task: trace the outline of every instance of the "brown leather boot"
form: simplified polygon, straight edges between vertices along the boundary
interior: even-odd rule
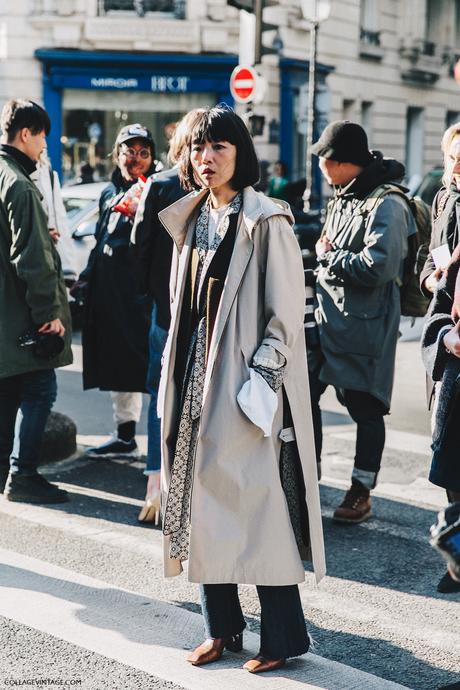
[[[189,655],[187,659],[188,662],[195,666],[201,666],[219,660],[223,653],[224,649],[235,652],[241,651],[242,647],[243,635],[241,633],[229,638],[208,638]]]
[[[335,511],[333,515],[333,520],[337,522],[346,523],[359,523],[367,519],[371,516],[371,503],[370,490],[365,487],[360,483],[352,483],[351,487],[347,492],[342,503]]]
[[[259,654],[254,658],[250,660],[243,665],[243,668],[251,673],[261,673],[276,670],[284,666],[286,661],[284,658],[275,660],[268,659]]]

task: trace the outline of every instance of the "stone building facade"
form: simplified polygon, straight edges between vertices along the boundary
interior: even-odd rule
[[[142,120],[153,129],[161,155],[165,155],[168,126],[191,107],[223,101],[232,102],[228,85],[229,75],[238,61],[239,35],[239,12],[222,0],[5,0],[0,5],[0,104],[11,96],[26,95],[44,102],[54,121],[49,146],[54,165],[63,169],[64,177],[71,180],[83,160],[89,160],[103,172],[109,148],[118,127],[130,119]],[[453,77],[453,67],[460,52],[460,0],[332,0],[331,15],[320,26],[318,48],[318,129],[330,120],[344,117],[361,121],[369,132],[371,146],[407,162],[409,177],[424,172],[440,162],[439,141],[445,126],[460,117],[460,90]],[[278,4],[265,8],[265,20],[279,27],[264,34],[264,44],[277,47],[278,53],[264,56],[260,70],[268,84],[263,101],[253,111],[265,117],[264,132],[255,138],[260,157],[272,161],[281,158],[287,162],[292,180],[304,175],[309,41],[309,26],[300,9],[300,0],[279,0]]]

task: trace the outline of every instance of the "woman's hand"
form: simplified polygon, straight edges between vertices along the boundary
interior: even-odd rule
[[[437,287],[439,281],[443,274],[443,269],[438,267],[424,282],[424,286],[426,290],[433,294]]]
[[[448,351],[456,357],[460,358],[460,321],[457,321],[456,325],[444,335],[443,341],[444,345]]]

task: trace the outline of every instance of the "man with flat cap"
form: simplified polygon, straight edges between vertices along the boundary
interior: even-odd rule
[[[357,523],[371,517],[370,491],[375,487],[385,442],[384,417],[390,409],[400,314],[399,286],[406,254],[408,236],[416,232],[415,222],[402,188],[396,184],[405,174],[404,166],[395,160],[386,158],[378,151],[369,151],[366,133],[360,125],[349,121],[337,121],[328,125],[311,151],[319,157],[321,172],[334,191],[328,206],[323,235],[316,246],[319,267],[316,286],[318,303],[317,316],[323,360],[312,378],[312,403],[317,406],[321,395],[329,384],[334,386],[339,400],[346,408],[357,425],[355,458],[350,487],[342,503],[334,512],[334,519],[340,522]],[[321,429],[316,428],[317,454],[321,453]]]

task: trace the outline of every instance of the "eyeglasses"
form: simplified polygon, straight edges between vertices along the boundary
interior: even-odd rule
[[[145,148],[137,150],[130,148],[122,148],[119,152],[127,158],[131,159],[140,157],[142,159],[147,160],[151,155],[150,149]]]

